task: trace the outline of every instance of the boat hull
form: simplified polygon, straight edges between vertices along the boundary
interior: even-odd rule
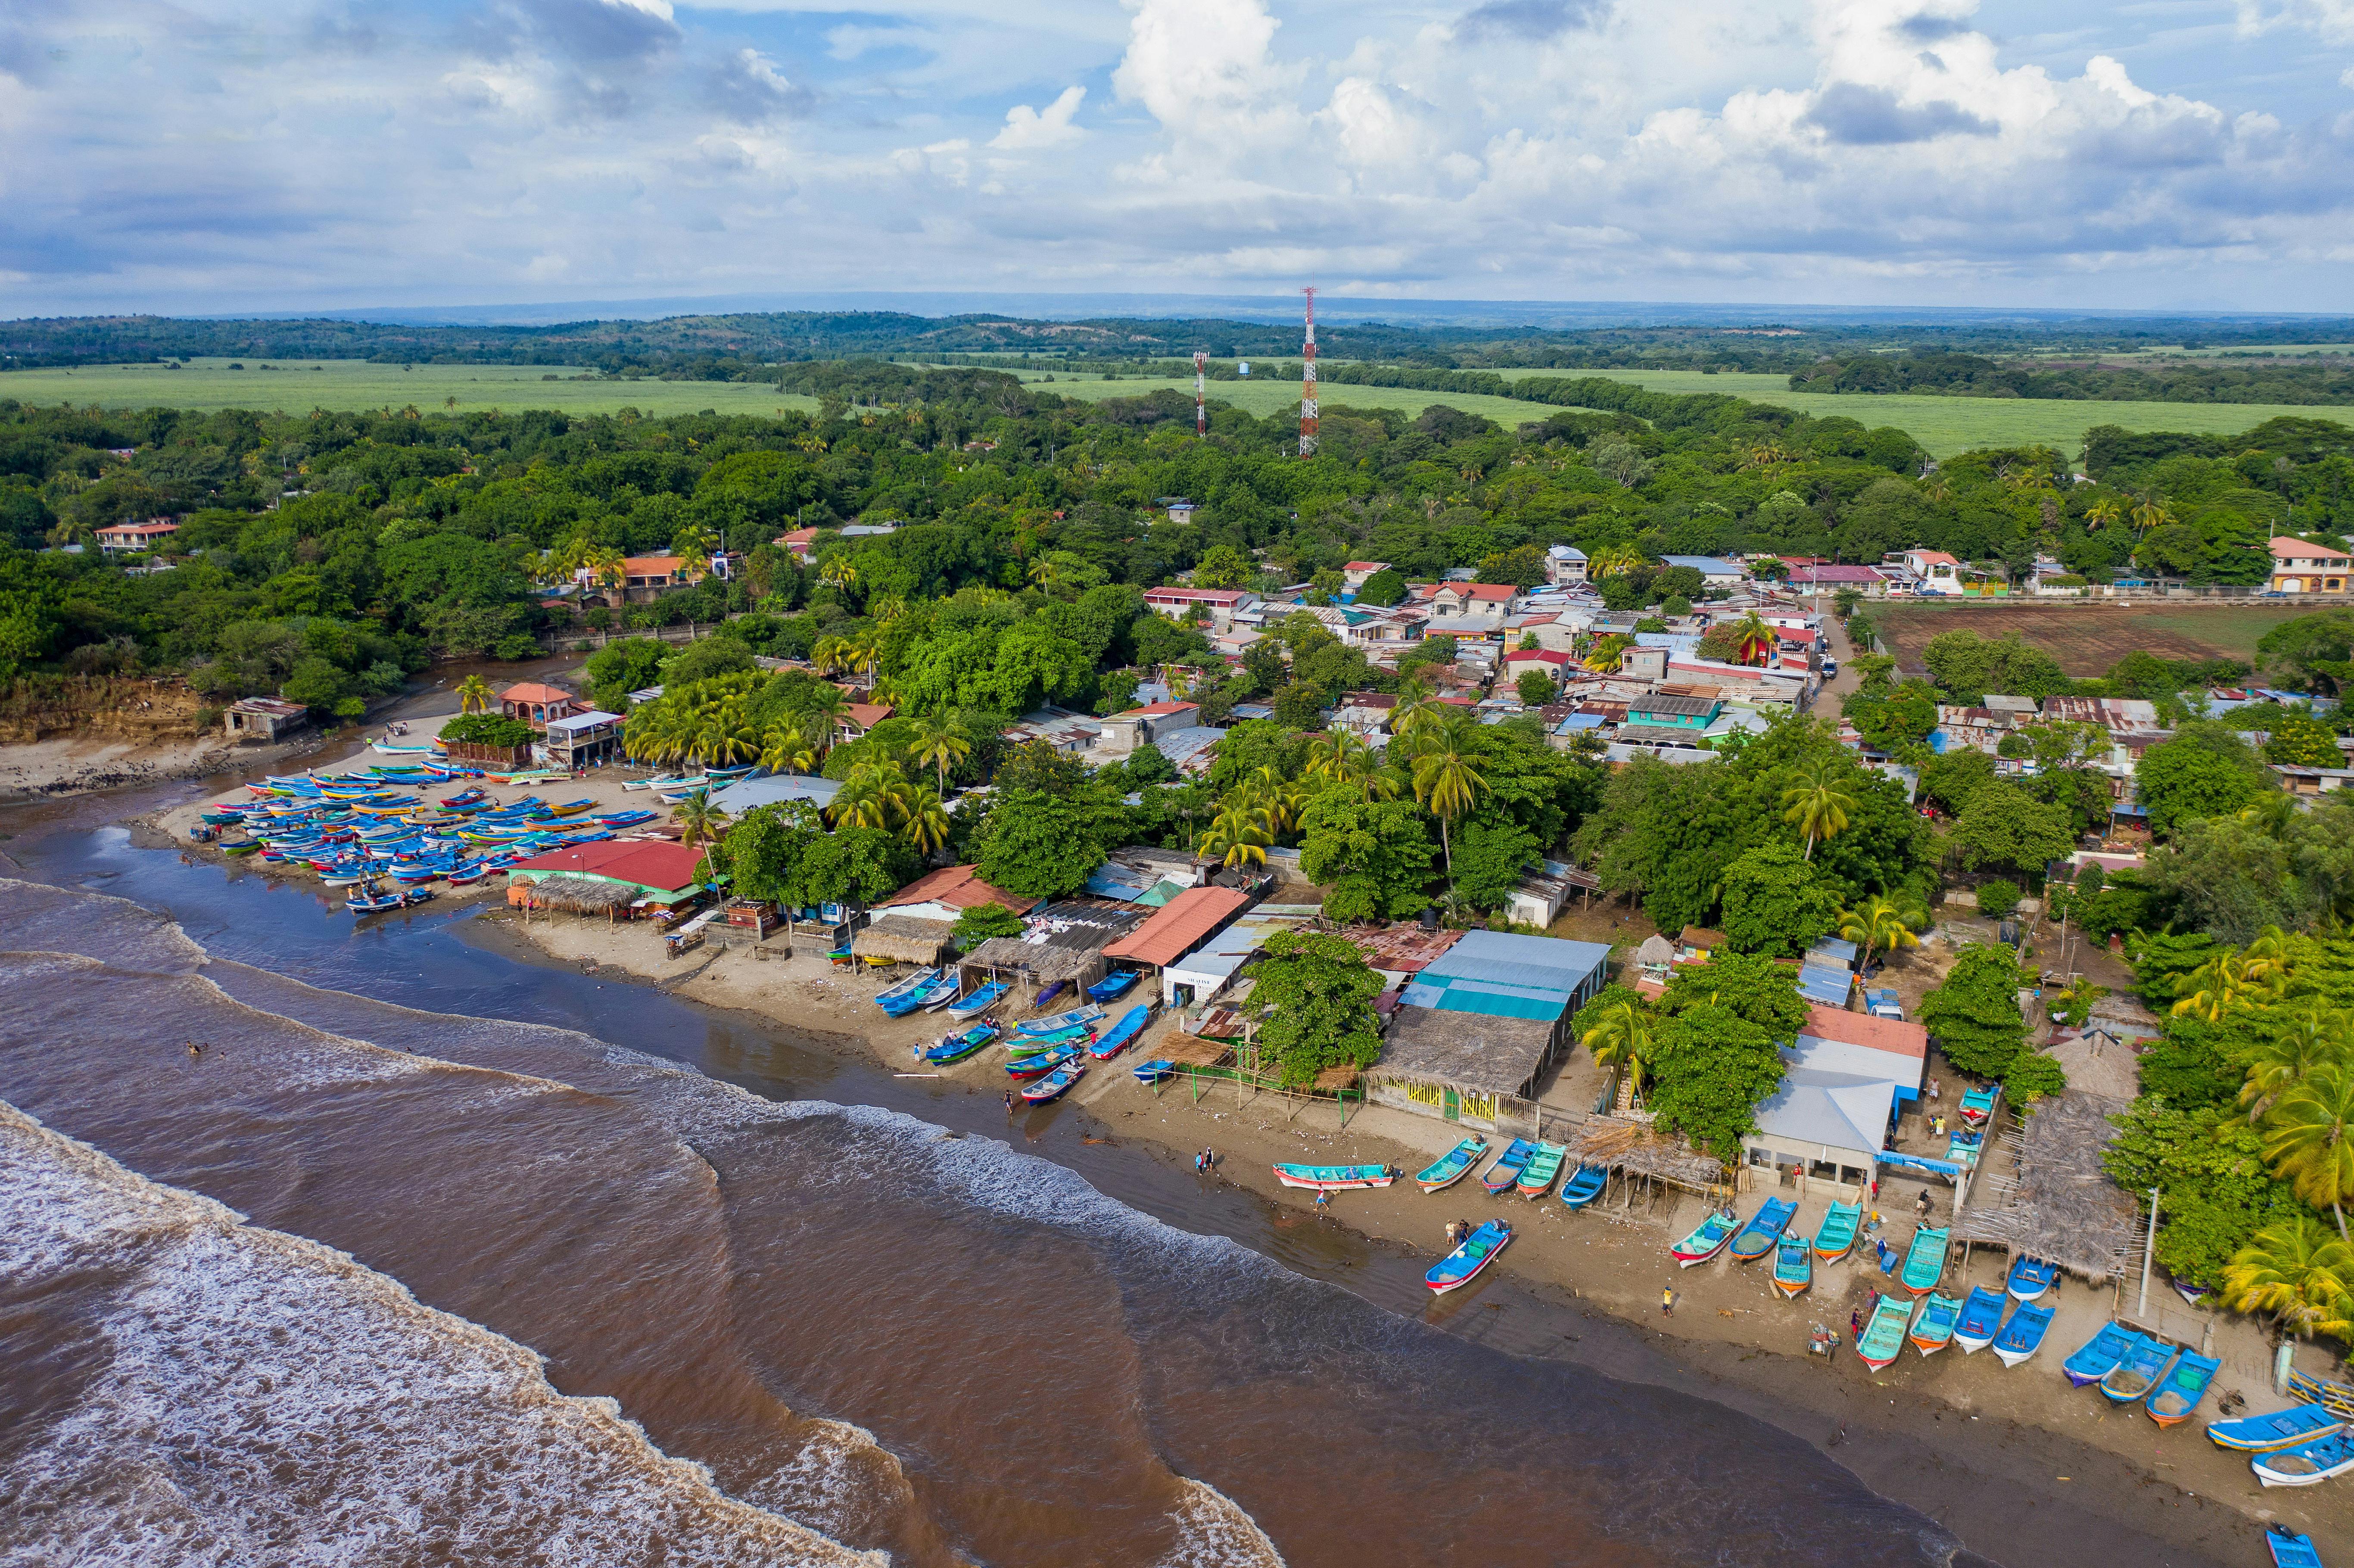
[[[2319,1404],[2308,1404],[2259,1416],[2211,1423],[2207,1429],[2207,1437],[2218,1446],[2235,1452],[2262,1453],[2295,1446],[2345,1429],[2346,1421]]]
[[[1513,1239],[1514,1232],[1500,1221],[1490,1221],[1476,1229],[1470,1237],[1426,1273],[1426,1284],[1435,1294],[1444,1295],[1471,1283]]]
[[[1426,1194],[1443,1190],[1458,1181],[1473,1169],[1487,1146],[1485,1140],[1474,1138],[1463,1139],[1447,1154],[1414,1177],[1416,1183]]]
[[[1385,1167],[1371,1166],[1343,1167],[1314,1167],[1278,1164],[1271,1167],[1280,1183],[1288,1187],[1324,1192],[1387,1187],[1394,1179],[1394,1172]]]

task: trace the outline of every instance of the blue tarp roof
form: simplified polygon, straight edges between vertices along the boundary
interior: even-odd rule
[[[1571,733],[1583,730],[1602,728],[1606,722],[1605,716],[1597,714],[1578,712],[1567,715],[1556,727],[1555,733]]]
[[[1746,575],[1746,569],[1742,564],[1722,558],[1691,555],[1668,555],[1661,557],[1664,564],[1670,567],[1689,567],[1707,574],[1723,574]]]

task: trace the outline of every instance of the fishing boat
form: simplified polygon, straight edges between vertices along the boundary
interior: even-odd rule
[[[1381,1188],[1390,1185],[1397,1172],[1384,1165],[1320,1166],[1277,1163],[1272,1168],[1279,1181],[1286,1186],[1328,1192],[1363,1188]]]
[[[1960,1102],[1959,1114],[1964,1126],[1976,1128],[1985,1126],[1992,1116],[1998,1095],[1997,1086],[1988,1086],[1967,1092]]]
[[[900,982],[877,994],[874,1001],[893,1017],[903,1016],[917,1006],[915,999],[938,983],[943,971],[937,968],[928,968],[907,980]]]
[[[1141,1063],[1131,1069],[1133,1076],[1140,1083],[1148,1085],[1157,1084],[1165,1078],[1174,1075],[1177,1070],[1176,1063],[1163,1059]]]
[[[2013,1262],[2007,1279],[2007,1289],[2011,1298],[2024,1304],[2038,1301],[2057,1279],[2058,1266],[2022,1255]]]
[[[240,857],[256,853],[263,847],[261,841],[253,839],[224,843],[218,846],[224,854],[235,857]]]
[[[962,989],[961,978],[955,970],[944,970],[942,979],[932,986],[918,993],[915,1007],[909,1011],[928,1011],[946,1007],[957,999]]]
[[[2287,1392],[2322,1405],[2349,1423],[2354,1423],[2354,1386],[2330,1383],[2292,1367],[2286,1375]]]
[[[1416,1174],[1414,1181],[1426,1193],[1440,1191],[1458,1181],[1471,1169],[1487,1147],[1485,1140],[1475,1136],[1463,1139],[1437,1160]]]
[[[1874,1372],[1883,1371],[1900,1356],[1915,1304],[1911,1298],[1891,1294],[1881,1297],[1865,1329],[1854,1346],[1859,1356]]]
[[[651,821],[654,819],[654,813],[647,810],[623,810],[613,812],[598,814],[588,820],[607,829],[620,830]]]
[[[1925,1358],[1950,1344],[1962,1308],[1962,1302],[1942,1293],[1933,1293],[1922,1300],[1920,1313],[1914,1320],[1909,1335],[1910,1341]]]
[[[1711,1213],[1700,1226],[1670,1246],[1670,1254],[1682,1267],[1690,1267],[1712,1258],[1725,1247],[1739,1226],[1734,1217],[1728,1213],[1719,1211]]]
[[[1139,1005],[1130,1009],[1087,1045],[1088,1053],[1097,1060],[1108,1060],[1116,1056],[1138,1037],[1150,1016],[1150,1007]]]
[[[1480,1175],[1481,1184],[1490,1194],[1500,1194],[1514,1186],[1520,1174],[1535,1151],[1535,1145],[1529,1140],[1514,1138]]]
[[[1551,1188],[1560,1171],[1566,1153],[1565,1147],[1539,1141],[1517,1179],[1514,1186],[1521,1195],[1532,1201],[1542,1199]]]
[[[984,1012],[1005,995],[1011,988],[1004,982],[991,981],[951,1004],[946,1010],[949,1017],[960,1019],[974,1017]]]
[[[1776,1240],[1776,1261],[1772,1281],[1775,1289],[1786,1298],[1794,1299],[1810,1287],[1814,1255],[1805,1238],[1786,1234]]]
[[[2354,1432],[2343,1430],[2327,1436],[2311,1439],[2296,1445],[2252,1456],[2251,1466],[2261,1484],[2266,1487],[2304,1487],[2354,1471]]]
[[[1859,1234],[1861,1214],[1861,1202],[1835,1202],[1830,1205],[1813,1239],[1811,1245],[1816,1261],[1826,1264],[1839,1262],[1851,1252]]]
[[[391,891],[375,891],[372,885],[365,885],[347,896],[346,906],[355,914],[366,914],[397,909],[430,899],[435,895],[430,889],[398,889]]]
[[[2205,1430],[2211,1443],[2234,1451],[2261,1452],[2292,1446],[2346,1428],[2347,1420],[2321,1404],[2309,1403],[2259,1415],[2211,1423]]]
[[[1098,981],[1087,988],[1086,994],[1096,1002],[1108,1002],[1116,1000],[1135,985],[1140,977],[1140,971],[1115,969]]]
[[[1426,1283],[1435,1293],[1442,1295],[1469,1283],[1514,1236],[1511,1225],[1502,1220],[1490,1220],[1476,1227],[1469,1237],[1426,1273]]]
[[[472,885],[482,880],[490,872],[489,861],[477,859],[446,874],[446,880],[451,885],[457,886]]]
[[[1081,1054],[1077,1044],[1066,1044],[1041,1054],[1013,1058],[1007,1063],[1005,1070],[1009,1076],[1017,1081],[1025,1081],[1045,1075]]]
[[[2115,1404],[2133,1404],[2147,1398],[2159,1383],[2178,1355],[2178,1347],[2163,1341],[2137,1335],[2134,1343],[2127,1346],[2115,1364],[2098,1381],[2102,1393]]]
[[[2014,1367],[2032,1357],[2043,1342],[2054,1312],[2052,1307],[2033,1303],[2020,1303],[1992,1344],[1994,1352],[2007,1367]]]
[[[1768,1199],[1736,1234],[1730,1245],[1730,1253],[1736,1262],[1753,1261],[1773,1250],[1797,1210],[1796,1202],[1778,1198]]]
[[[2112,1320],[2062,1362],[2062,1371],[2072,1384],[2081,1387],[2099,1383],[2121,1362],[2127,1351],[2144,1340],[2144,1336]]]
[[[1597,1163],[1587,1163],[1582,1165],[1564,1181],[1560,1195],[1563,1203],[1573,1211],[1584,1208],[1596,1200],[1607,1186],[1608,1168]]]
[[[1032,1104],[1048,1103],[1061,1097],[1087,1071],[1087,1064],[1083,1055],[1076,1054],[1049,1074],[1025,1086],[1021,1092],[1022,1099]]]
[[[2268,1526],[2265,1538],[2274,1568],[2323,1568],[2321,1559],[2309,1536],[2293,1532],[2277,1523]]]
[[[979,1052],[997,1038],[1002,1031],[994,1021],[985,1020],[960,1032],[945,1036],[934,1045],[918,1051],[922,1059],[930,1064],[940,1065],[960,1061]]]
[[[1046,1034],[1094,1022],[1104,1015],[1102,1008],[1085,1006],[1050,1016],[1028,1020],[1017,1025],[1018,1032],[1026,1034]]]
[[[2179,1425],[2193,1414],[2220,1368],[2220,1360],[2186,1350],[2145,1403],[2146,1413],[2162,1428]]]
[[[1065,1047],[1082,1045],[1093,1038],[1092,1033],[1084,1027],[1076,1026],[1046,1035],[1025,1035],[1017,1033],[1007,1040],[1007,1049],[1010,1056],[1019,1057],[1060,1050]]]
[[[1949,1229],[1924,1227],[1916,1230],[1908,1246],[1899,1278],[1903,1287],[1916,1298],[1934,1289],[1942,1277],[1949,1247]]]
[[[1988,1287],[1980,1286],[1973,1288],[1965,1303],[1952,1339],[1967,1355],[1987,1348],[2000,1331],[2007,1298],[2003,1293]]]

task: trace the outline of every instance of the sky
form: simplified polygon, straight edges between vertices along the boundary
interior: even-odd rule
[[[0,26],[0,317],[148,311],[182,313],[873,290],[1275,295],[1308,283],[1354,297],[2354,312],[2354,0],[908,0],[861,9],[844,0],[5,0]]]

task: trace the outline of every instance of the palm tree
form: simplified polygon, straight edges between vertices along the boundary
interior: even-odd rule
[[[696,521],[684,524],[673,539],[672,553],[681,557],[682,568],[691,580],[708,574],[711,558],[719,547],[719,539],[706,524]]]
[[[1432,691],[1417,678],[1408,678],[1398,689],[1391,713],[1390,728],[1396,745],[1391,749],[1409,753],[1415,738],[1421,730],[1437,720],[1442,709],[1436,705]]]
[[[1286,779],[1273,765],[1263,765],[1245,779],[1237,793],[1258,811],[1269,831],[1279,835],[1294,825],[1305,794],[1295,783]]]
[[[2302,1215],[2260,1230],[2247,1245],[2236,1252],[2223,1275],[2223,1296],[2235,1311],[2270,1311],[2294,1334],[2304,1334],[2354,1315],[2354,1252],[2343,1239],[2332,1240],[2324,1225]]]
[[[1774,629],[1765,622],[1758,611],[1753,608],[1734,629],[1738,637],[1739,659],[1744,665],[1761,655],[1770,655],[1778,640]]]
[[[1026,579],[1034,586],[1050,591],[1062,581],[1064,573],[1051,555],[1043,555],[1030,563],[1025,573]]]
[[[822,583],[844,593],[855,585],[859,577],[859,574],[846,554],[837,553],[828,557],[821,567],[820,576]]]
[[[1893,953],[1902,948],[1918,946],[1919,938],[1909,924],[1918,916],[1882,895],[1875,895],[1863,906],[1842,912],[1839,934],[1842,939],[1861,945],[1864,965],[1868,969],[1874,952]]]
[[[1353,782],[1372,769],[1371,748],[1361,736],[1347,729],[1331,729],[1321,734],[1309,745],[1305,770],[1310,776],[1331,779],[1342,783]]]
[[[1266,845],[1273,841],[1261,810],[1232,796],[1195,841],[1194,851],[1198,857],[1216,858],[1222,865],[1232,868],[1250,863],[1266,863]]]
[[[1796,782],[1783,791],[1784,820],[1798,825],[1806,840],[1805,858],[1808,860],[1818,841],[1831,838],[1846,829],[1858,801],[1846,786],[1836,765],[1829,758],[1818,758],[1799,769]]]
[[[2179,999],[2170,1010],[2175,1016],[2193,1015],[2211,1022],[2220,1022],[2225,1014],[2243,1005],[2253,988],[2248,980],[2243,960],[2236,950],[2220,954],[2200,967],[2179,978],[2176,983]]]
[[[947,844],[950,832],[950,824],[938,792],[930,786],[914,785],[902,799],[902,833],[919,854],[927,855]]]
[[[2254,1048],[2238,1100],[2247,1108],[2251,1123],[2260,1122],[2281,1096],[2314,1068],[2326,1063],[2344,1064],[2354,1059],[2354,1016],[2328,1006],[2318,998],[2307,998],[2303,1004],[2286,1012],[2283,1032]]]
[[[831,675],[854,668],[857,662],[857,651],[854,643],[848,638],[830,635],[818,641],[811,649],[811,659],[812,665],[821,674]]]
[[[2343,1205],[2354,1198],[2354,1066],[2334,1060],[2315,1065],[2281,1094],[2264,1119],[2263,1156],[2306,1202],[2330,1206],[2342,1241],[2349,1237]]]
[[[2278,925],[2268,925],[2242,950],[2241,957],[2244,972],[2251,984],[2264,987],[2276,995],[2285,989],[2293,969],[2292,939]],[[2283,792],[2278,798],[2285,802],[2290,799]]]
[[[2125,514],[2121,505],[2115,498],[2103,497],[2088,507],[2084,514],[2084,521],[2088,531],[2097,531],[2117,521]]]
[[[828,683],[807,696],[804,716],[822,738],[818,743],[821,752],[830,748],[851,704],[849,694],[839,686]]]
[[[1588,561],[1588,577],[1598,580],[1617,575],[1642,564],[1646,558],[1641,551],[1630,544],[1622,544],[1606,547],[1595,553]]]
[[[798,774],[816,764],[817,753],[798,727],[790,725],[777,725],[764,733],[758,761],[759,767],[771,773]]]
[[[1450,881],[1452,876],[1450,823],[1471,810],[1488,789],[1484,777],[1473,767],[1472,724],[1469,716],[1458,712],[1435,723],[1424,735],[1413,764],[1413,783],[1417,800],[1438,820]]]
[[[1641,1093],[1644,1059],[1651,1048],[1652,1021],[1648,1010],[1638,1000],[1625,997],[1612,1002],[1604,1012],[1596,1024],[1581,1036],[1582,1043],[1592,1052],[1597,1065],[1607,1066],[1623,1064],[1628,1068],[1635,1092]]]
[[[462,715],[489,712],[497,700],[493,687],[479,673],[472,673],[465,677],[454,690],[461,702]]]
[[[2165,502],[2153,494],[2145,494],[2132,510],[2130,514],[2139,533],[2144,534],[2174,522],[2174,516]]]
[[[726,832],[729,820],[726,812],[711,802],[706,790],[697,790],[673,809],[673,822],[681,829],[680,843],[689,849],[716,843]]]
[[[960,726],[944,715],[927,715],[915,720],[915,737],[909,751],[909,759],[917,766],[930,765],[936,768],[938,793],[945,795],[945,769],[969,757],[971,748]]]

